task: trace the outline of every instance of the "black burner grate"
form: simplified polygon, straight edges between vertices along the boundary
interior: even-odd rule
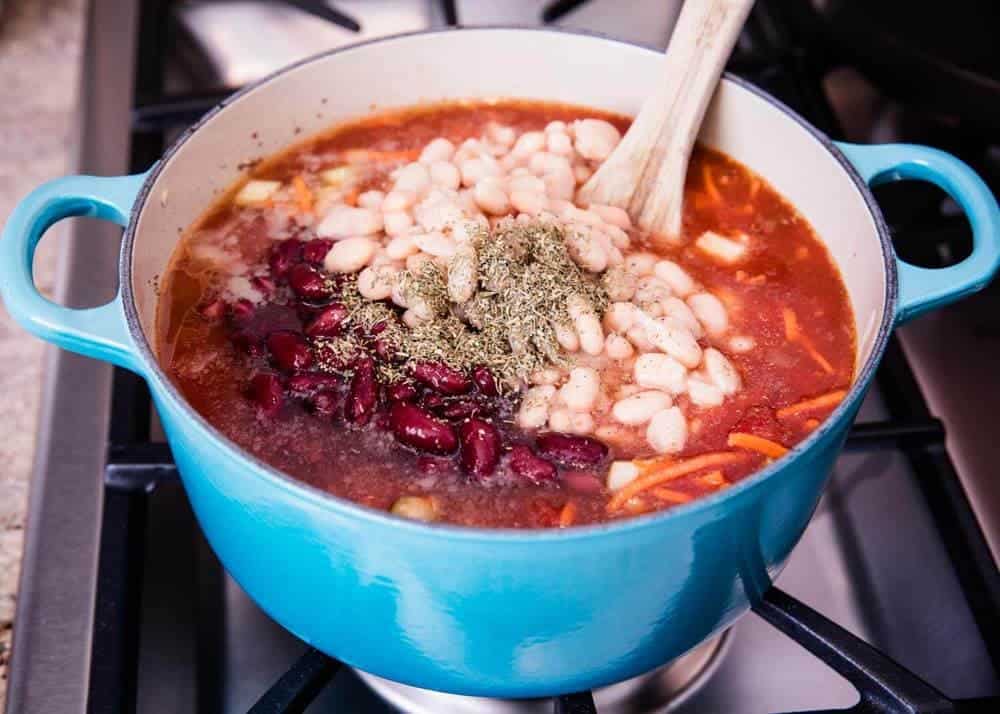
[[[88,709],[92,712],[130,712],[135,710],[139,662],[139,615],[142,591],[147,505],[153,491],[177,479],[177,473],[167,445],[150,442],[150,397],[140,377],[116,369],[111,440],[107,465]],[[995,567],[945,449],[943,425],[931,417],[898,344],[893,341],[878,376],[895,420],[855,425],[847,442],[848,449],[901,449],[912,461],[995,665],[1000,667],[1000,588]],[[772,587],[762,594],[754,612],[824,661],[858,688],[861,701],[848,711],[856,714],[946,712],[970,714],[1000,711],[1000,699],[952,701],[869,645],[780,590]],[[797,4],[759,1],[729,68],[786,101],[833,137],[838,135],[836,120],[822,92],[821,81],[829,63],[816,36],[814,19]],[[144,170],[164,149],[166,132],[187,126],[236,88],[201,94],[169,95],[163,94],[168,0],[153,0],[142,5],[132,127],[132,170]],[[263,694],[250,711],[255,714],[302,713],[336,675],[341,664],[311,647]],[[285,1],[357,32],[358,21],[329,4],[307,0]],[[552,711],[563,714],[596,713],[593,696],[587,692],[554,698]],[[586,0],[556,0],[542,10],[544,21],[553,21],[583,4]],[[441,0],[441,9],[448,24],[459,24],[454,1]],[[209,702],[206,711],[218,708]]]

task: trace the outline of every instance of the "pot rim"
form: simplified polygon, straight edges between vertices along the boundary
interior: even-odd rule
[[[784,103],[749,82],[726,71],[722,80],[734,83],[781,111],[819,142],[847,174],[864,201],[874,222],[881,249],[885,282],[882,317],[868,357],[856,374],[846,396],[820,426],[782,457],[726,489],[665,510],[601,523],[568,528],[522,529],[483,528],[440,523],[426,523],[403,518],[345,499],[293,478],[237,445],[194,410],[163,370],[142,327],[136,306],[131,267],[138,222],[151,190],[171,158],[181,150],[192,135],[237,100],[301,66],[370,45],[389,43],[415,36],[483,32],[535,32],[586,37],[658,53],[658,49],[642,44],[610,37],[602,33],[568,28],[509,25],[504,24],[433,28],[384,36],[314,54],[281,68],[231,94],[183,132],[149,170],[135,199],[124,234],[119,262],[119,278],[128,329],[145,366],[143,376],[158,393],[174,401],[183,413],[236,458],[243,460],[254,468],[242,470],[284,491],[289,496],[342,517],[357,518],[372,525],[410,530],[417,536],[436,535],[457,540],[517,544],[552,541],[561,543],[648,530],[719,506],[761,486],[833,432],[864,395],[885,350],[895,320],[898,291],[897,267],[888,229],[870,187],[832,140]]]

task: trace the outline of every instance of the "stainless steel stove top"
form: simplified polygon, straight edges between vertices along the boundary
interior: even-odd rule
[[[888,450],[845,454],[838,462],[834,479],[778,585],[915,671],[951,696],[979,696],[1000,690],[947,551],[903,452]],[[113,371],[106,365],[52,350],[29,525],[8,704],[9,712],[84,712],[87,704],[93,637],[109,624],[95,620],[94,610],[102,503],[102,489]],[[221,570],[199,535],[179,484],[166,484],[147,497],[145,551],[136,708],[137,712],[245,712],[302,652],[304,645],[265,616]],[[195,80],[233,86],[258,77],[297,57],[373,35],[413,29],[445,21],[441,3],[400,0],[338,0],[336,7],[360,19],[362,33],[349,33],[283,4],[236,1],[185,3],[174,8],[188,38],[186,70],[171,74],[180,87]],[[688,671],[705,674],[675,701],[623,698],[617,711],[623,714],[654,712],[750,714],[849,707],[858,699],[853,688],[803,648],[751,614],[736,623],[720,652],[702,652]],[[112,174],[129,171],[128,128],[136,36],[120,29],[136,25],[138,1],[92,0],[81,121],[84,140],[79,171]],[[350,670],[343,670],[307,711],[312,712],[531,712],[533,704],[444,699],[378,684],[401,709],[395,708]],[[653,45],[665,45],[680,3],[672,0],[592,0],[562,22]],[[76,227],[66,255],[62,291],[71,304],[92,304],[106,298],[117,253],[114,238],[86,223]],[[543,3],[530,0],[482,2],[464,0],[455,4],[461,23],[537,23]],[[888,414],[876,387],[862,409],[860,421],[884,419]],[[921,362],[921,379],[935,400],[936,362]],[[914,348],[928,322],[910,327],[906,346]],[[970,469],[980,474],[993,464],[970,461]],[[965,426],[958,406],[953,423]]]

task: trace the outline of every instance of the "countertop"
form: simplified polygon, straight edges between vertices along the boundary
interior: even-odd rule
[[[7,0],[0,11],[0,221],[5,221],[17,201],[38,184],[71,171],[74,152],[74,125],[86,0]],[[34,452],[35,433],[42,380],[43,344],[20,330],[0,304],[0,422],[3,426],[3,437],[0,441],[0,711],[4,710],[6,678],[28,490]],[[43,292],[51,291],[56,271],[60,227],[55,228],[43,239],[36,261],[36,281]]]

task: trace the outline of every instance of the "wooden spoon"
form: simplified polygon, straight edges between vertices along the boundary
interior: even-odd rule
[[[675,241],[680,237],[685,178],[690,155],[707,107],[754,0],[686,0],[666,51],[661,78],[620,143],[580,191],[579,198],[585,202],[613,205],[625,209],[643,231]]]

